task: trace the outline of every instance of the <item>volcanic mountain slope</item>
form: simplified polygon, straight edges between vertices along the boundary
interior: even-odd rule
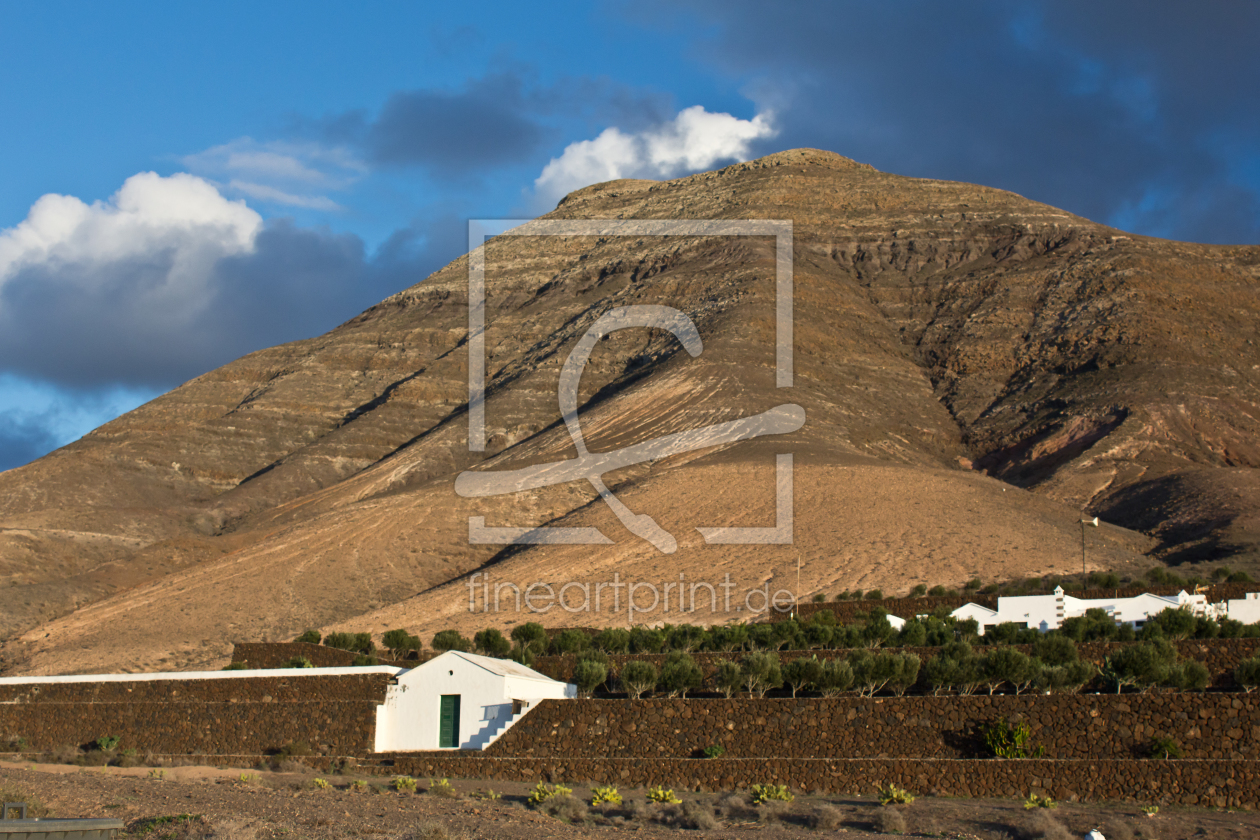
[[[585,625],[634,620],[737,621],[747,591],[766,583],[802,594],[856,587],[903,591],[911,585],[1078,570],[1081,510],[1108,523],[1088,535],[1090,567],[1142,568],[1149,554],[1180,560],[1253,553],[1260,539],[1257,496],[1260,248],[1192,245],[1128,235],[997,189],[888,175],[828,152],[797,150],[670,182],[616,181],[573,192],[547,219],[784,219],[793,222],[794,382],[775,387],[775,247],[770,236],[501,236],[486,244],[487,452],[468,450],[468,264],[460,260],[321,337],[258,352],[203,376],[28,466],[0,476],[0,627],[16,670],[34,672],[184,667],[219,660],[232,639],[283,638],[310,626],[504,627],[532,617],[509,610],[469,613],[469,573],[481,570],[497,582],[703,581],[735,583],[734,606],[642,614],[549,610],[544,622]],[[502,496],[463,499],[453,488],[461,470],[503,470],[573,458],[577,452],[556,407],[560,368],[580,338],[609,308],[638,304],[675,306],[697,325],[704,351],[694,359],[664,330],[628,329],[599,341],[580,381],[580,424],[591,452],[606,451],[796,403],[806,412],[804,427],[788,434],[717,446],[621,468],[604,481],[633,512],[651,515],[680,545],[668,555],[627,531],[585,481]],[[696,527],[774,525],[775,455],[794,456],[794,533],[791,545],[706,545]],[[492,525],[598,527],[608,545],[512,547],[469,544],[470,516]]]

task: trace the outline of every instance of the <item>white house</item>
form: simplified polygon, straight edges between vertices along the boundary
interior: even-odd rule
[[[449,651],[399,675],[396,684],[389,687],[385,703],[377,708],[376,752],[446,749],[481,750],[495,740],[540,700],[572,698],[577,696],[577,686],[557,681],[515,662],[455,651]]]
[[[1203,594],[1189,594],[1183,590],[1173,597],[1145,593],[1131,597],[1102,599],[1081,599],[1066,595],[1060,586],[1052,594],[1044,595],[999,597],[996,611],[970,602],[952,612],[952,616],[961,620],[976,618],[983,636],[986,627],[1008,622],[1043,631],[1058,628],[1066,618],[1083,616],[1088,609],[1103,609],[1117,624],[1126,623],[1138,629],[1151,617],[1169,608],[1186,608],[1196,615],[1217,619],[1227,617],[1250,624],[1260,620],[1260,593],[1249,593],[1245,600],[1232,600],[1227,603],[1210,604]]]

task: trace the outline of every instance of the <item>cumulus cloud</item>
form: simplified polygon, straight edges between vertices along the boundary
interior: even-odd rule
[[[213,185],[195,176],[143,173],[130,178],[111,199],[88,204],[71,196],[47,195],[37,201],[24,222],[0,233],[0,358],[8,372],[73,388],[97,387],[110,383],[164,389],[255,349],[324,332],[395,290],[382,288],[369,274],[362,241],[357,236],[295,226],[285,221],[266,223],[242,201],[226,199]]]
[[[550,161],[534,183],[535,193],[540,203],[551,204],[567,193],[593,183],[627,177],[666,178],[709,168],[720,162],[746,159],[755,141],[773,136],[776,132],[769,113],[761,113],[751,120],[743,120],[726,113],[712,113],[697,105],[679,112],[674,119],[635,133],[626,133],[615,127],[608,128],[595,138],[569,144],[559,157]]]
[[[338,203],[324,193],[347,188],[368,173],[368,166],[343,147],[309,142],[292,142],[276,141],[264,143],[245,137],[182,158],[181,162],[193,173],[207,178],[230,193],[281,206],[330,211],[343,209]]]
[[[205,282],[214,263],[222,257],[252,251],[257,234],[263,226],[262,218],[242,201],[229,201],[203,179],[183,173],[164,178],[150,171],[130,177],[110,200],[88,204],[72,196],[48,194],[36,201],[24,222],[0,233],[0,316],[12,307],[11,296],[18,293],[15,278],[27,271],[54,271],[81,292],[91,295],[102,291],[101,267],[138,263],[152,268],[159,258],[164,265],[159,277],[151,272],[137,302],[156,315],[191,317],[196,314],[193,302],[203,293]]]

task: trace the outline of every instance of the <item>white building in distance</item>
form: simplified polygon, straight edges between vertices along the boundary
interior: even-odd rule
[[[1248,593],[1245,598],[1210,605],[1204,594],[1189,594],[1184,590],[1173,596],[1164,596],[1147,593],[1123,598],[1083,599],[1066,595],[1062,587],[1057,587],[1052,594],[1044,595],[999,597],[996,610],[973,603],[966,604],[950,613],[958,620],[974,619],[980,624],[980,634],[984,635],[986,627],[1010,623],[1044,632],[1059,628],[1065,619],[1084,615],[1088,609],[1102,609],[1118,624],[1128,624],[1139,630],[1149,618],[1167,609],[1186,608],[1195,615],[1216,619],[1230,618],[1248,624],[1260,621],[1260,593]]]

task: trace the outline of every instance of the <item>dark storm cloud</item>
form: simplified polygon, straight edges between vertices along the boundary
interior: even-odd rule
[[[1260,176],[1255,175],[1260,136],[1259,53],[1250,42],[1260,27],[1260,4],[1237,2],[1209,6],[1153,2],[1018,4],[990,2],[797,3],[790,14],[767,15],[764,4],[743,0],[692,0],[681,5],[716,26],[716,35],[697,49],[698,57],[747,82],[749,93],[775,111],[781,131],[773,147],[816,146],[833,150],[892,172],[981,183],[1005,188],[1101,221],[1123,223],[1145,233],[1220,242],[1260,242]],[[675,14],[673,4],[659,7],[657,17]]]
[[[593,131],[612,125],[631,131],[660,122],[673,114],[673,99],[668,94],[631,87],[603,77],[568,76],[540,85],[532,68],[523,66],[470,81],[458,91],[427,89],[394,92],[375,117],[363,109],[330,117],[315,125],[299,121],[290,126],[296,133],[316,133],[325,139],[358,147],[370,163],[380,166],[418,166],[440,177],[457,178],[501,167],[529,163],[545,164],[561,135],[554,123],[566,120],[585,121]]]
[[[21,466],[41,457],[57,447],[61,443],[49,429],[49,418],[45,416],[27,416],[12,412],[0,412],[0,472]]]
[[[219,259],[195,293],[167,296],[152,294],[171,281],[173,251],[159,251],[145,257],[85,266],[48,263],[21,269],[0,288],[0,353],[6,372],[74,387],[111,383],[169,388],[253,350],[323,332],[379,300],[381,290],[368,283],[362,245],[357,237],[300,229],[280,221],[259,232],[254,253]]]

